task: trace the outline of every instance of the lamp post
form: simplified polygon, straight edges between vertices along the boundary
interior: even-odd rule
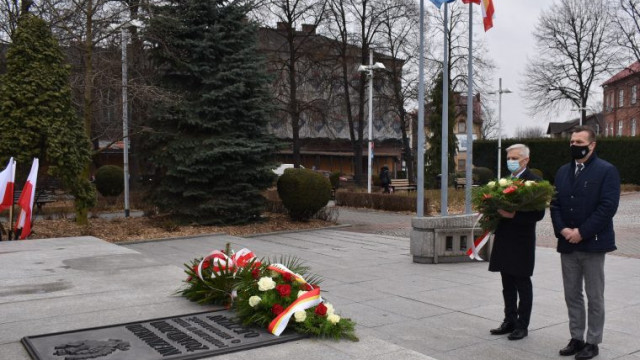
[[[586,121],[586,111],[590,111],[593,113],[597,113],[592,108],[588,107],[580,107],[571,109],[573,111],[579,111],[580,113],[579,122],[579,126],[582,126]]]
[[[129,191],[129,143],[128,120],[128,81],[127,54],[128,32],[128,27],[139,27],[143,24],[137,20],[130,20],[120,25],[121,35],[122,68],[122,110],[123,132],[123,161],[124,183],[124,213],[125,217],[130,217]]]
[[[365,73],[368,77],[369,96],[368,109],[369,107],[368,125],[368,172],[367,187],[368,193],[371,193],[372,166],[373,150],[373,78],[374,70],[379,69],[385,69],[385,66],[379,62],[373,63],[373,50],[370,50],[369,55],[369,65],[360,65],[357,71]]]
[[[497,169],[497,176],[499,180],[501,177],[501,129],[501,101],[502,95],[503,93],[507,94],[513,92],[508,89],[502,89],[502,80],[503,79],[499,78],[499,87],[498,91],[489,92],[489,94],[499,94],[499,104],[498,127],[498,151],[497,162],[498,160]]]

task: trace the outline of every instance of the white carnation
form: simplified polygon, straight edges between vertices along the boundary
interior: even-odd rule
[[[488,186],[492,188],[495,187],[496,183],[495,181],[491,181],[487,183]]]
[[[258,287],[260,291],[267,291],[275,288],[276,284],[271,277],[262,277],[258,282]]]
[[[259,296],[255,296],[255,295],[250,297],[248,302],[251,307],[255,307],[261,302],[261,298]]]
[[[328,321],[335,325],[336,324],[340,321],[341,317],[335,314],[330,314],[332,315],[328,315],[327,318]]]
[[[500,186],[506,186],[510,183],[509,182],[507,179],[503,178],[501,178],[498,183],[499,183]]]
[[[330,315],[335,313],[335,310],[333,305],[329,303],[325,303],[324,305],[326,306],[327,310],[327,315]]]
[[[306,319],[306,313],[303,309],[303,311],[298,311],[294,313],[294,317],[296,322],[304,322]]]
[[[525,186],[532,186],[534,183],[534,181],[528,180],[526,181],[525,182]]]

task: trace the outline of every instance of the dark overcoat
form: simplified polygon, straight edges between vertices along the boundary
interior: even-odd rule
[[[535,260],[536,236],[536,223],[544,217],[545,210],[538,211],[516,211],[515,216],[511,219],[507,218],[503,218],[498,225],[494,233],[494,239],[489,266],[489,271],[498,272],[503,272],[515,276],[522,277],[531,276],[533,272]],[[518,177],[521,179],[538,181],[543,179],[532,173],[528,168]]]
[[[561,253],[570,253],[574,251],[595,252],[607,252],[616,250],[613,219],[618,207],[620,195],[620,177],[617,169],[610,163],[599,158],[594,154],[586,161],[584,170],[575,178],[575,161],[564,165],[559,169],[555,177],[556,197],[551,203],[551,215],[555,234],[558,240],[557,250]],[[569,243],[560,233],[565,228],[578,228],[583,240],[576,244]]]

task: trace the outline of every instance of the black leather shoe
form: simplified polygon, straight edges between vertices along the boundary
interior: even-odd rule
[[[597,344],[593,344],[585,343],[584,347],[576,354],[575,359],[578,360],[584,360],[591,359],[598,355],[599,353],[599,349]]]
[[[577,354],[585,345],[583,341],[575,339],[571,339],[567,346],[559,351],[560,356],[569,356]]]
[[[508,337],[509,340],[518,340],[522,339],[528,335],[528,329],[516,328]]]
[[[513,332],[515,328],[515,324],[504,321],[498,328],[492,329],[490,331],[491,334],[496,335],[501,335]]]

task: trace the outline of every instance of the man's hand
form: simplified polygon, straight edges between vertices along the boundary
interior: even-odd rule
[[[569,243],[576,244],[582,241],[582,237],[577,228],[566,228],[561,231],[561,234]]]
[[[514,217],[515,216],[515,212],[508,212],[504,210],[500,209],[497,210],[500,215],[505,218],[510,218],[510,219]]]

